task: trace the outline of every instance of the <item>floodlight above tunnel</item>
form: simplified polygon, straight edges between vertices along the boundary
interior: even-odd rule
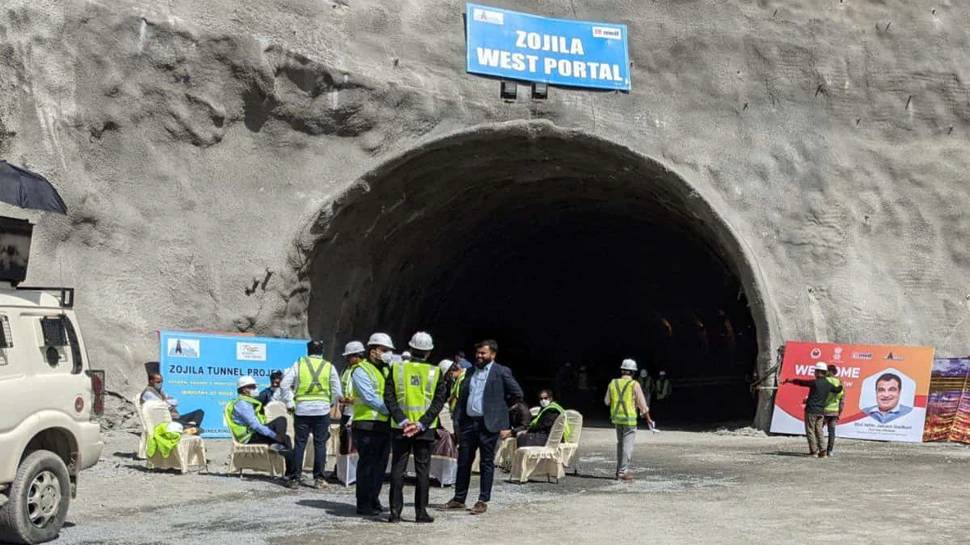
[[[517,83],[514,81],[506,80],[502,80],[500,87],[500,97],[504,100],[508,100],[512,101],[516,100],[517,94]]]
[[[532,99],[537,100],[544,100],[548,98],[548,84],[541,82],[533,82],[531,88],[531,95]]]

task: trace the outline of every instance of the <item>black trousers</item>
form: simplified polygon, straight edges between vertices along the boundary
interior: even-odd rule
[[[548,439],[549,434],[544,432],[528,432],[517,437],[517,447],[536,446],[545,446]]]
[[[286,417],[278,417],[273,420],[264,424],[278,435],[282,435],[284,442],[280,443],[276,440],[254,432],[249,441],[250,444],[283,444],[287,449],[292,449],[292,444],[290,438],[287,434],[287,428],[288,426]],[[285,471],[288,475],[291,472],[293,464],[293,452],[291,450],[283,455],[285,463]]]
[[[350,420],[350,415],[342,415],[340,422],[338,452],[342,455],[348,455],[352,450],[352,434],[348,424]]]
[[[356,505],[358,510],[366,511],[380,509],[380,504],[379,498],[388,462],[390,451],[390,432],[386,430],[366,430],[355,428],[353,432],[358,452],[358,459],[356,477]]]
[[[495,449],[499,436],[498,432],[490,432],[486,429],[483,418],[464,417],[461,421],[461,426],[459,432],[459,449],[458,464],[454,500],[462,503],[466,502],[471,476],[471,468],[474,461],[476,450],[479,454],[480,470],[480,488],[479,501],[487,503],[490,499],[494,475],[494,467]]]
[[[329,437],[330,415],[326,414],[317,416],[295,416],[295,434],[294,461],[298,462],[294,466],[289,474],[290,477],[295,477],[301,474],[305,450],[311,434],[313,435],[314,453],[313,475],[314,479],[324,479],[324,473],[326,462],[326,442]]]
[[[407,438],[400,434],[393,432],[391,441],[392,457],[391,483],[389,497],[391,514],[399,517],[403,509],[404,501],[403,496],[404,480],[410,456],[413,452],[416,479],[414,503],[416,515],[427,515],[427,507],[429,500],[429,489],[431,453],[433,442],[423,439]]]
[[[182,414],[176,419],[173,420],[185,426],[190,426],[194,424],[197,427],[201,428],[204,417],[204,411],[200,409],[201,410],[195,410],[188,413]]]

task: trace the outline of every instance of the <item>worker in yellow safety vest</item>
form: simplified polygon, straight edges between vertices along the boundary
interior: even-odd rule
[[[565,415],[565,409],[555,401],[551,390],[545,388],[539,392],[540,411],[530,420],[526,429],[516,437],[516,447],[535,446],[544,446],[548,439],[550,432],[558,418]],[[563,440],[568,442],[572,430],[564,417],[564,427]]]
[[[350,429],[352,420],[354,398],[353,394],[352,373],[359,363],[366,358],[366,349],[361,341],[351,341],[346,344],[342,355],[345,359],[346,366],[340,376],[343,393],[343,398],[341,402],[341,416],[338,453],[342,455],[349,454],[354,451]]]
[[[616,479],[628,481],[633,479],[630,467],[634,449],[638,415],[645,417],[649,411],[641,386],[634,378],[637,368],[636,362],[631,359],[624,359],[620,367],[620,377],[612,380],[608,387],[604,401],[606,405],[610,407],[611,421],[616,429],[617,441],[617,456]]]
[[[290,437],[287,434],[288,423],[286,417],[280,416],[271,421],[267,422],[262,410],[262,404],[257,398],[257,385],[255,379],[250,376],[245,376],[238,379],[237,384],[238,397],[225,405],[224,419],[235,441],[242,444],[265,444],[284,458],[287,473],[293,461]]]
[[[409,346],[412,350],[410,361],[393,362],[387,382],[384,397],[391,418],[391,443],[392,459],[389,522],[400,522],[403,505],[404,478],[410,458],[413,453],[416,478],[414,503],[417,523],[430,523],[434,520],[427,511],[429,496],[429,475],[432,447],[437,439],[438,417],[447,400],[450,390],[450,379],[438,367],[427,362],[434,347],[431,335],[425,332],[416,332],[410,340]]]
[[[387,363],[392,359],[394,346],[390,336],[384,333],[375,333],[367,341],[367,358],[359,363],[350,376],[353,392],[352,431],[358,454],[356,477],[356,509],[358,514],[364,516],[378,516],[383,510],[379,497],[390,452],[390,432],[388,411],[384,399],[386,380],[388,373]]]
[[[827,397],[826,404],[823,414],[828,436],[826,450],[828,456],[832,456],[834,451],[837,423],[844,407],[844,388],[836,393],[830,392]],[[838,376],[838,368],[834,365],[828,364],[828,372],[827,381],[836,387],[841,387],[842,383]]]
[[[294,454],[295,463],[288,474],[291,488],[299,485],[306,446],[311,435],[313,436],[314,456],[313,468],[314,488],[323,489],[328,487],[324,472],[326,465],[326,442],[330,434],[330,414],[333,405],[342,399],[342,388],[338,374],[331,363],[323,358],[324,348],[323,341],[312,340],[307,343],[307,355],[299,358],[285,373],[281,386],[287,393],[288,403],[294,410],[295,441]]]

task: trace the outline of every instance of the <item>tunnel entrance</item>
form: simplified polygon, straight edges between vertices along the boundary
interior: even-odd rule
[[[737,242],[715,212],[683,179],[656,163],[612,143],[544,123],[513,123],[479,129],[436,141],[403,155],[364,177],[318,218],[310,230],[315,244],[304,272],[310,285],[307,328],[334,348],[377,330],[391,332],[401,351],[413,330],[426,329],[436,337],[435,361],[471,347],[483,337],[499,340],[499,360],[512,368],[533,405],[539,388],[550,387],[567,407],[579,408],[590,420],[606,422],[603,392],[624,357],[632,357],[654,377],[665,370],[675,387],[669,399],[650,403],[657,418],[668,424],[710,423],[753,418],[757,405],[748,388],[767,338],[760,328],[760,307],[748,300],[753,281]]]

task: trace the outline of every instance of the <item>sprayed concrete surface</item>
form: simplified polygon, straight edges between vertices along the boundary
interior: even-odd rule
[[[613,430],[597,429],[584,431],[578,476],[569,476],[559,484],[542,482],[520,485],[497,481],[488,514],[478,518],[462,513],[434,513],[438,520],[432,525],[413,525],[409,485],[405,490],[405,522],[397,526],[356,517],[352,489],[335,485],[326,492],[305,488],[293,493],[260,477],[242,479],[222,474],[226,442],[208,441],[211,475],[147,474],[142,463],[129,458],[137,442],[132,434],[111,432],[102,462],[82,475],[78,497],[73,504],[58,544],[152,544],[156,543],[275,544],[466,543],[470,544],[627,543],[685,544],[690,543],[885,543],[911,544],[960,542],[970,529],[964,510],[970,498],[965,482],[970,478],[970,448],[951,444],[909,445],[842,440],[834,458],[823,460],[801,456],[805,449],[804,438],[766,436],[751,429],[705,433],[668,431],[655,435],[639,432],[636,456],[637,480],[627,484],[613,481]],[[449,500],[450,489],[432,488],[432,504]],[[473,478],[472,498],[478,482]]]
[[[533,163],[560,150],[557,142],[601,138],[674,175],[684,196],[710,213],[683,216],[680,223],[713,227],[711,242],[740,276],[758,322],[760,370],[766,370],[784,339],[933,344],[943,355],[965,354],[970,343],[970,308],[969,185],[970,86],[966,52],[970,46],[967,2],[927,0],[538,1],[493,0],[492,4],[552,16],[625,23],[630,31],[633,89],[630,95],[555,89],[544,103],[499,101],[497,81],[465,75],[461,0],[304,0],[5,0],[0,7],[0,155],[50,176],[64,196],[71,214],[40,219],[29,283],[78,286],[77,305],[93,360],[108,371],[109,388],[129,397],[143,385],[142,362],[157,358],[156,329],[204,328],[286,335],[405,327],[393,308],[382,324],[373,311],[350,326],[333,324],[353,317],[342,311],[307,329],[311,297],[347,298],[348,308],[381,308],[377,282],[401,272],[408,285],[427,285],[427,277],[407,277],[410,260],[384,261],[381,254],[421,218],[439,217],[449,208],[475,209],[461,179],[422,202],[408,185],[368,174],[445,145],[454,134],[533,135]],[[374,210],[369,220],[335,233],[327,230],[343,203]],[[316,251],[323,235],[360,239],[359,252],[329,257]],[[348,281],[321,288],[311,285],[321,269],[347,269]],[[482,180],[498,192],[508,183],[545,182],[555,194],[556,179],[532,180],[526,168],[509,180]],[[613,165],[588,185],[610,186]],[[432,221],[421,228],[428,237],[449,227]],[[646,172],[636,183],[653,188],[659,179]],[[366,240],[371,233],[389,236],[381,246]],[[503,163],[495,155],[480,168]]]

